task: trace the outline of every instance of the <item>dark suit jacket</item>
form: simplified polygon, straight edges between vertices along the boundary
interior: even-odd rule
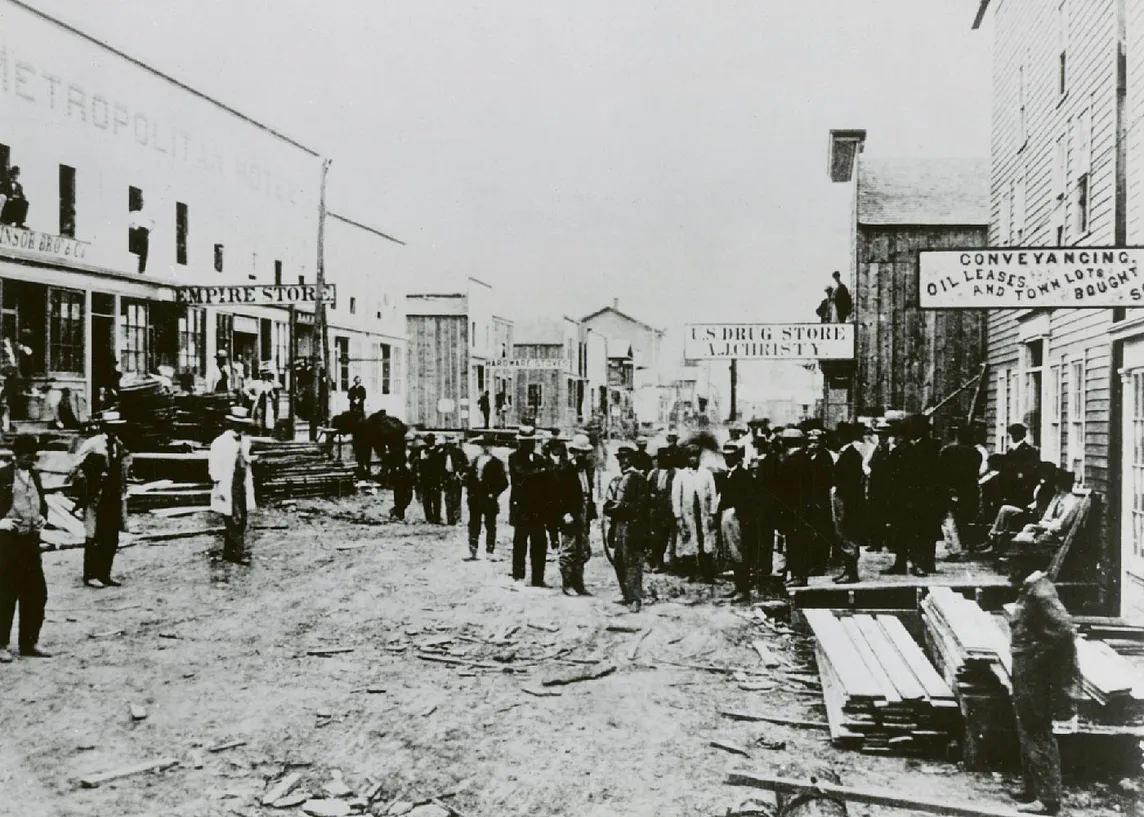
[[[467,470],[466,481],[468,492],[468,501],[470,505],[479,504],[483,502],[491,502],[495,506],[497,498],[508,488],[508,480],[504,464],[498,457],[492,455],[483,470],[483,475],[477,472],[477,465],[478,459],[474,459]]]
[[[561,521],[565,514],[570,514],[578,521],[583,513],[585,499],[591,499],[593,475],[591,469],[586,472],[589,489],[589,496],[585,497],[582,488],[577,467],[571,462],[564,462],[552,472],[550,501],[553,521]]]
[[[723,481],[723,485],[720,495],[719,511],[731,509],[736,510],[740,524],[751,521],[746,517],[753,515],[756,509],[754,500],[755,484],[751,474],[747,469],[740,466],[728,471]]]
[[[1038,472],[1041,460],[1040,450],[1025,440],[1005,454],[1002,474],[1008,501],[1013,505],[1024,506],[1031,501],[1039,480]]]
[[[6,517],[12,507],[13,501],[13,492],[15,481],[15,469],[13,465],[7,465],[0,468],[0,518]],[[33,482],[40,495],[41,501],[40,514],[46,519],[48,512],[48,507],[40,473],[34,468],[31,472]]]
[[[848,509],[865,503],[865,478],[862,454],[855,448],[849,445],[840,455],[834,467],[834,482],[837,496]]]
[[[518,450],[509,455],[508,464],[512,490],[510,500],[515,519],[536,519],[543,518],[546,504],[545,499],[545,490],[548,472],[547,459],[538,453],[530,455]]]

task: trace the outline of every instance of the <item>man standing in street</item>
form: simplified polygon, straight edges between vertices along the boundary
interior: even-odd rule
[[[83,443],[76,455],[77,461],[71,475],[73,480],[79,478],[82,493],[77,504],[84,507],[85,545],[83,564],[83,581],[86,586],[98,589],[121,586],[110,574],[119,543],[120,533],[126,530],[125,508],[127,492],[127,477],[131,464],[130,454],[118,438],[118,432],[125,424],[117,411],[105,411],[98,420],[100,432]]]
[[[690,444],[685,451],[686,461],[677,473],[673,485],[672,506],[678,532],[676,550],[681,562],[681,568],[689,581],[714,582],[714,558],[716,543],[716,525],[717,503],[716,488],[712,472],[701,464],[700,448]]]
[[[633,456],[637,451],[630,445],[622,444],[616,454],[622,473],[609,487],[609,495],[602,510],[610,522],[608,534],[612,542],[615,571],[621,588],[622,596],[620,603],[628,607],[633,614],[641,611],[643,596],[643,564],[647,530],[647,487],[645,477],[634,465]]]
[[[417,456],[418,450],[417,446],[418,440],[416,432],[411,430],[406,433],[403,446],[399,446],[388,464],[389,476],[393,492],[393,506],[390,512],[390,518],[404,522],[406,510],[413,500],[414,492],[414,474],[410,467],[409,458]]]
[[[424,446],[419,455],[416,473],[420,497],[426,522],[433,524],[442,524],[441,503],[444,474],[442,453],[436,442],[436,435],[429,433],[424,436]]]
[[[943,476],[948,499],[948,508],[953,521],[953,528],[949,543],[950,561],[957,561],[961,558],[962,548],[972,544],[973,525],[978,516],[980,504],[980,488],[979,483],[982,461],[981,454],[973,443],[972,426],[965,425],[954,428],[955,441],[942,448],[939,455],[940,472]]]
[[[489,392],[485,389],[478,400],[478,408],[483,418],[484,428],[490,428],[490,401]]]
[[[585,434],[576,434],[568,447],[573,459],[566,460],[557,467],[554,476],[554,498],[561,525],[561,542],[559,556],[563,592],[567,595],[573,592],[579,595],[590,595],[584,584],[584,566],[591,556],[590,536],[591,522],[597,517],[594,499],[593,472],[589,457],[594,448]]]
[[[944,509],[943,486],[939,466],[940,450],[931,438],[928,417],[917,414],[908,416],[901,425],[903,443],[897,451],[901,453],[895,467],[895,490],[900,498],[893,527],[897,548],[895,564],[886,573],[890,575],[909,573],[924,578],[935,571],[935,544],[941,533],[940,527]]]
[[[840,512],[837,524],[844,572],[835,579],[836,584],[852,584],[860,581],[858,569],[861,543],[867,530],[866,517],[866,488],[862,453],[859,447],[864,438],[864,427],[860,424],[842,423],[839,430],[845,443],[834,466],[834,478],[835,494],[840,504]]]
[[[468,458],[460,447],[456,436],[450,435],[445,438],[441,458],[441,467],[446,519],[448,525],[456,525],[460,520],[464,477],[469,465]]]
[[[1060,812],[1062,795],[1061,762],[1053,727],[1056,704],[1063,702],[1067,705],[1069,718],[1075,715],[1077,664],[1074,625],[1053,584],[1045,574],[1034,568],[1035,562],[1028,554],[1020,554],[1011,562],[1010,582],[1020,589],[1011,622],[1012,685],[1023,771],[1023,788],[1012,795],[1023,804],[1018,810],[1024,813],[1054,815]]]
[[[679,436],[675,431],[669,431],[666,435],[666,445],[661,448],[657,451],[657,458],[662,455],[666,455],[668,459],[668,467],[674,469],[684,466],[684,456],[678,444]],[[666,467],[661,464],[660,467]]]
[[[508,487],[508,480],[503,462],[491,452],[492,439],[486,436],[480,439],[481,452],[475,459],[467,474],[467,497],[469,513],[468,531],[469,561],[477,560],[480,533],[483,524],[486,534],[486,555],[491,558],[494,554],[497,528],[496,520],[499,509],[499,497]]]
[[[353,383],[348,392],[349,412],[359,419],[365,419],[365,408],[367,396],[366,390],[362,383],[360,376],[355,376]]]
[[[251,562],[246,540],[249,512],[255,509],[255,498],[251,451],[251,439],[245,432],[252,424],[248,409],[234,405],[227,417],[228,428],[211,443],[208,466],[213,486],[211,494],[211,509],[224,517],[225,527],[222,560],[247,567]]]
[[[720,496],[721,530],[725,546],[734,560],[735,587],[727,597],[735,603],[748,604],[751,598],[751,587],[758,546],[754,481],[744,464],[744,452],[741,446],[728,442],[723,448],[724,457],[729,467]]]
[[[636,453],[632,455],[633,466],[642,472],[646,477],[655,466],[654,462],[647,450],[649,444],[647,438],[639,438],[636,443]]]
[[[23,657],[48,658],[49,654],[39,649],[38,643],[47,601],[47,591],[41,558],[39,535],[44,525],[48,510],[40,475],[35,467],[38,453],[38,442],[33,435],[20,435],[13,442],[14,464],[0,468],[0,663],[11,663],[12,657],[9,646],[13,621],[19,606],[19,652]]]
[[[508,459],[511,486],[510,505],[511,524],[514,528],[512,575],[515,580],[524,580],[526,573],[526,562],[531,562],[531,584],[535,587],[545,587],[544,574],[547,551],[546,511],[547,499],[544,493],[548,470],[545,460],[535,449],[535,429],[529,425],[521,428],[517,435],[518,448]]]
[[[674,561],[676,556],[674,542],[677,533],[672,506],[672,490],[676,472],[673,456],[666,448],[662,448],[656,454],[657,466],[648,474],[649,496],[649,522],[648,565],[651,572],[658,573],[664,570],[668,559]]]

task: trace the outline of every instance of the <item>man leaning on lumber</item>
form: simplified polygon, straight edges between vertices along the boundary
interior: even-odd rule
[[[1054,733],[1054,708],[1068,709],[1067,716],[1075,719],[1074,685],[1078,676],[1074,625],[1049,578],[1036,567],[1036,555],[1018,552],[1011,563],[1010,580],[1019,590],[1011,622],[1012,683],[1023,772],[1023,788],[1012,795],[1022,804],[1018,810],[1024,813],[1054,815],[1060,812],[1062,791],[1060,754]]]

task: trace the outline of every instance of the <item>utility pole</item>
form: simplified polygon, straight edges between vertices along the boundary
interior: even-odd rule
[[[737,408],[737,388],[738,382],[737,363],[737,359],[732,359],[730,363],[730,413],[728,419],[729,424],[735,422],[738,413]]]
[[[311,388],[312,394],[312,408],[310,422],[310,441],[317,441],[319,423],[325,420],[327,407],[322,399],[323,392],[328,398],[328,389],[322,391],[329,373],[325,370],[328,362],[328,345],[325,304],[323,299],[325,278],[324,265],[324,241],[326,214],[326,193],[328,173],[331,162],[329,158],[323,158],[322,164],[319,201],[316,276],[315,309],[315,336],[311,348],[311,364],[313,379]]]

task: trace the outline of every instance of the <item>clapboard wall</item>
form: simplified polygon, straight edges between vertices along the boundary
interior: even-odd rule
[[[467,314],[457,315],[408,315],[407,320],[408,366],[407,399],[407,423],[437,429],[461,429],[470,425],[461,415],[461,400],[469,399],[475,412],[476,396],[469,395],[470,341],[470,322]],[[450,412],[439,412],[439,402],[448,398],[453,404]]]
[[[543,428],[557,427],[564,431],[575,425],[577,418],[573,394],[574,380],[568,372],[563,370],[522,368],[516,370],[514,402],[519,419],[527,416],[533,419],[537,426]],[[514,355],[518,361],[525,359],[556,359],[565,358],[567,352],[563,345],[551,344],[515,344]],[[530,408],[528,399],[530,387],[539,388],[541,400],[538,410],[534,411]]]
[[[937,404],[979,373],[986,354],[986,313],[976,310],[920,310],[918,287],[918,252],[924,250],[971,248],[986,246],[986,226],[874,226],[858,224],[856,239],[855,319],[857,368],[854,400],[857,415],[876,415],[890,409],[919,412]],[[950,418],[967,416],[974,390],[970,387],[934,417],[940,430]]]

